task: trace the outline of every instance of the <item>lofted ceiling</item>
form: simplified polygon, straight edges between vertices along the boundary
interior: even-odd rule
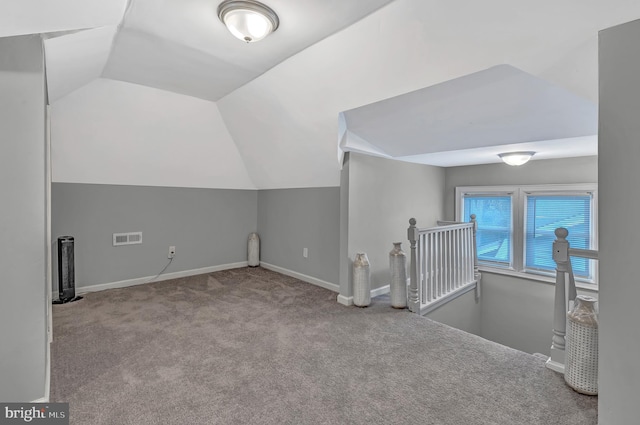
[[[536,158],[583,155],[596,150],[594,108],[597,103],[597,31],[640,17],[640,2],[629,0],[582,0],[519,2],[500,0],[447,2],[439,0],[265,0],[280,15],[280,29],[259,43],[245,44],[230,35],[215,15],[219,0],[57,0],[11,0],[0,5],[0,36],[43,33],[51,118],[53,181],[233,188],[262,188],[338,186],[341,148],[443,166],[494,161],[495,150],[527,148],[541,152]],[[402,101],[402,95],[422,97],[421,101]],[[366,118],[365,112],[375,109],[380,116]],[[382,107],[385,98],[392,107]]]
[[[114,26],[85,31],[90,34],[65,34],[47,41],[47,61],[64,62],[71,68],[77,68],[71,73],[56,73],[48,78],[54,101],[70,92],[69,88],[78,88],[77,74],[89,75],[88,69],[101,69],[96,76],[143,85],[212,101],[216,101],[298,52],[364,17],[392,0],[297,0],[293,2],[286,0],[271,0],[268,5],[278,13],[281,23],[277,31],[259,43],[248,44],[240,42],[229,33],[217,17],[217,6],[222,0],[144,0],[130,0]]]

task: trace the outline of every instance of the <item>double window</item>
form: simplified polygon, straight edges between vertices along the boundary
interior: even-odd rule
[[[555,228],[565,227],[569,232],[568,240],[571,247],[597,250],[597,188],[595,184],[576,185],[509,186],[475,187],[456,187],[456,221],[468,221],[470,214],[475,214],[478,225],[477,240],[477,251],[480,265],[520,273],[528,273],[552,276],[555,272],[556,265],[552,258],[552,244],[555,239]],[[573,256],[572,263],[574,274],[578,280],[588,283],[596,283],[597,271],[595,261]]]

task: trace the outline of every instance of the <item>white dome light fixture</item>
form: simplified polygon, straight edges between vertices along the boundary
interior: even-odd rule
[[[278,28],[279,24],[279,19],[276,13],[269,7],[257,1],[249,0],[225,0],[219,5],[217,10],[219,18],[227,27],[230,32],[237,38],[248,43],[261,40]]]
[[[503,153],[497,154],[502,160],[505,163],[512,166],[519,166],[527,163],[536,152],[530,151],[523,151],[519,152],[513,152]]]

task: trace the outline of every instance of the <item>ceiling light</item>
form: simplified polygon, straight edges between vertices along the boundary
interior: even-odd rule
[[[230,32],[237,38],[248,43],[258,41],[264,38],[278,28],[279,24],[279,20],[276,14],[272,9],[265,5],[256,1],[250,0],[225,0],[219,5],[217,10],[219,18],[227,27]]]
[[[528,162],[535,153],[536,152],[530,151],[526,151],[522,152],[515,152],[503,153],[497,154],[502,160],[505,163],[512,166],[519,166],[524,164]]]

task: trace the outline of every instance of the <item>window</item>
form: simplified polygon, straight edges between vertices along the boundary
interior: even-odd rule
[[[470,194],[464,197],[464,217],[470,217],[471,214],[475,214],[478,225],[478,231],[476,236],[478,249],[478,258],[484,262],[499,266],[510,266],[512,262],[511,244],[513,228],[512,221],[512,200],[510,195],[492,195]]]
[[[555,228],[564,227],[569,231],[568,240],[572,248],[597,249],[596,217],[597,213],[597,189],[595,184],[577,185],[515,186],[483,187],[456,187],[456,221],[466,221],[471,214],[475,214],[478,225],[477,240],[478,259],[481,266],[517,272],[551,276],[555,274],[556,265],[552,258],[552,244],[555,239]],[[595,261],[581,258],[572,257],[572,267],[577,280],[595,284],[597,272]]]

